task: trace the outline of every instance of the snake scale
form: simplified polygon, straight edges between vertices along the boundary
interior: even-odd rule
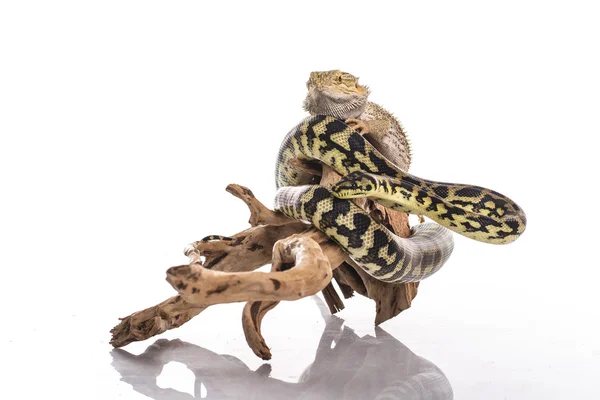
[[[329,116],[316,115],[307,118],[288,133],[281,146],[276,167],[276,184],[278,188],[275,201],[275,209],[292,218],[309,222],[341,246],[358,265],[375,278],[387,282],[405,282],[420,281],[438,271],[453,251],[453,239],[450,230],[479,241],[497,244],[511,243],[525,230],[526,218],[522,209],[508,197],[489,189],[470,185],[438,182],[422,179],[403,171],[388,160],[363,137],[342,121]],[[412,234],[408,239],[399,237],[377,222],[349,199],[357,197],[368,197],[389,208],[427,216],[437,223],[421,223],[412,228]],[[332,189],[318,185],[309,185],[313,176],[289,163],[292,158],[308,161],[319,161],[331,167],[344,177]]]

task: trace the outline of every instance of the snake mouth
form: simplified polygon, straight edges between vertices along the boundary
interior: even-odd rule
[[[332,187],[332,191],[335,197],[343,199],[362,198],[367,197],[372,195],[372,193],[370,192],[353,189],[341,188]]]
[[[377,191],[379,186],[376,180],[367,174],[360,171],[355,171],[344,177],[332,187],[332,191],[336,197],[346,199],[350,198],[369,197],[374,195]]]
[[[353,181],[340,181],[334,185],[331,189],[335,197],[342,198],[342,199],[361,198],[368,197],[373,195],[375,188],[370,184],[363,185],[359,182]]]

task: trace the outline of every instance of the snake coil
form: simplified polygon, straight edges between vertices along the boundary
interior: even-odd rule
[[[375,278],[387,282],[403,282],[420,281],[438,271],[453,251],[453,239],[450,230],[479,241],[497,244],[511,243],[525,230],[526,218],[522,209],[508,197],[486,188],[469,185],[439,182],[422,179],[403,171],[385,158],[364,138],[343,122],[328,116],[316,115],[307,118],[290,131],[281,145],[276,166],[276,184],[278,189],[275,200],[275,209],[292,218],[309,222],[342,247],[358,265]],[[375,221],[363,210],[349,199],[359,197],[368,197],[385,206],[396,210],[428,216],[435,222],[413,226],[410,238],[400,238]],[[289,163],[292,158],[308,161],[319,161],[331,167],[344,177],[331,189],[309,184],[313,176]]]

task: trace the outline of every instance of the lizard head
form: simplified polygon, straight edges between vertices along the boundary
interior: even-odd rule
[[[313,115],[317,114],[328,115],[343,120],[350,118],[356,118],[364,112],[367,102],[369,91],[367,87],[359,85],[358,78],[348,73],[337,70],[325,71],[312,72],[307,83],[308,94],[304,102],[304,109]]]

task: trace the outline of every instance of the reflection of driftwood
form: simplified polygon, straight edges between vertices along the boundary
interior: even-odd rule
[[[437,400],[448,400],[453,398],[453,392],[448,380],[440,369],[432,363],[416,355],[395,338],[380,328],[375,328],[376,337],[368,336],[360,337],[343,324],[343,320],[334,316],[328,316],[313,362],[305,368],[297,383],[286,382],[270,377],[271,366],[265,363],[255,371],[251,370],[242,362],[233,356],[217,354],[204,348],[177,340],[159,340],[137,356],[122,350],[114,350],[112,365],[121,376],[121,380],[131,385],[134,390],[156,400],[181,398],[186,399],[201,398],[202,386],[206,392],[202,394],[207,398],[232,399],[247,398],[250,392],[253,398],[266,399],[332,399],[343,398],[366,399],[404,399],[415,398]],[[194,396],[168,388],[158,388],[156,379],[162,372],[164,365],[173,361],[183,363],[194,375]]]
[[[344,298],[349,298],[355,292],[373,299],[376,304],[376,325],[390,319],[409,307],[417,292],[418,283],[396,284],[384,283],[372,277],[354,263],[339,247],[320,232],[306,224],[289,218],[268,208],[255,198],[252,192],[243,186],[231,184],[226,190],[243,201],[250,210],[250,228],[222,240],[199,241],[191,244],[185,251],[190,260],[190,264],[170,268],[167,273],[167,280],[179,294],[157,305],[122,318],[120,324],[113,328],[111,344],[115,347],[121,347],[133,341],[143,340],[180,326],[213,304],[247,301],[242,320],[244,332],[249,345],[258,356],[264,359],[270,358],[270,352],[261,334],[260,323],[265,314],[281,300],[295,300],[321,291],[332,313],[344,308],[343,302],[332,283],[332,277],[337,283]],[[410,233],[407,214],[389,210],[368,200],[362,199],[356,201],[377,220],[402,237],[407,237]],[[297,166],[311,172],[321,185],[330,186],[340,178],[330,167],[297,162]],[[255,272],[254,270],[272,262],[271,272]]]

